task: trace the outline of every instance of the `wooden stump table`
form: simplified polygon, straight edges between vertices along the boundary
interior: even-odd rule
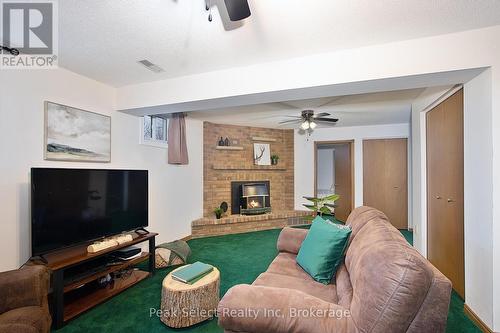
[[[174,270],[165,277],[162,284],[161,308],[162,312],[160,318],[163,323],[172,328],[178,328],[187,327],[201,322],[214,317],[219,301],[220,273],[216,267],[208,274],[192,285],[177,281],[173,279],[171,274],[185,266],[183,266]]]

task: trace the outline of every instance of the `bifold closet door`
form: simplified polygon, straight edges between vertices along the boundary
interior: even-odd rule
[[[460,90],[426,114],[427,182],[427,249],[429,261],[452,281],[453,287],[458,294],[463,298],[465,293],[464,280],[464,253],[463,180],[463,90]]]
[[[378,209],[385,213],[393,225],[399,229],[408,229],[408,196],[407,181],[408,177],[407,168],[407,139],[385,139],[363,140],[363,197],[364,205],[373,207]]]

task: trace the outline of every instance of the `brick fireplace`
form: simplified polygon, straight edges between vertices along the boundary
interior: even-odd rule
[[[204,122],[204,208],[204,218],[192,222],[192,233],[193,237],[275,228],[291,224],[303,224],[303,217],[309,214],[299,211],[294,211],[294,135],[293,130],[283,129],[275,129],[230,125],[224,125]],[[234,191],[238,186],[241,190],[241,184],[266,184],[269,193],[267,198],[271,213],[267,212],[256,215],[241,215],[239,210],[241,195],[240,191]],[[267,143],[270,147],[270,154],[279,156],[279,164],[270,166],[254,165],[254,143]],[[222,219],[216,221],[213,210],[223,202],[227,202],[229,209]],[[218,142],[221,138],[230,140],[230,147],[219,147]]]

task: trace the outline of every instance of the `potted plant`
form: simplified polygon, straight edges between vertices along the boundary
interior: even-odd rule
[[[278,164],[279,156],[277,154],[273,154],[271,157],[271,163],[272,165],[276,165]]]
[[[334,208],[337,206],[333,203],[341,197],[336,194],[332,194],[322,197],[308,197],[304,196],[304,198],[313,204],[303,204],[303,206],[314,212],[315,215],[319,215],[321,216],[326,215],[327,218],[330,217],[334,218],[335,214],[334,213]]]
[[[223,213],[223,209],[220,207],[218,207],[214,209],[214,213],[216,217],[216,219],[220,219],[221,218]]]

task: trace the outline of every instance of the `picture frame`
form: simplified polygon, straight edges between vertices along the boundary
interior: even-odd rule
[[[254,161],[255,165],[265,166],[269,166],[271,165],[270,148],[270,144],[268,143],[254,143]]]
[[[107,163],[111,162],[111,117],[109,116],[49,101],[44,101],[44,159],[52,161],[66,161]]]

